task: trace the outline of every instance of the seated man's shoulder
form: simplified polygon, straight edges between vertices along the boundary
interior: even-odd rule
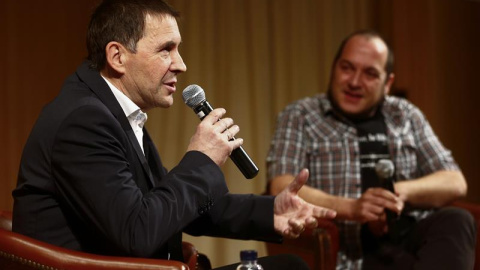
[[[318,95],[306,97],[294,101],[287,105],[283,111],[291,113],[292,112],[297,112],[301,114],[305,114],[317,111],[318,112],[321,108],[321,102],[322,104],[324,98],[322,94],[318,94]]]
[[[385,105],[387,110],[393,112],[398,112],[403,114],[407,114],[407,115],[414,112],[420,112],[419,108],[416,106],[411,102],[406,99],[401,97],[391,96],[387,96],[385,100]]]

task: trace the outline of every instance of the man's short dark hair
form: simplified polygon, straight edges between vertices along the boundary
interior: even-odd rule
[[[105,49],[107,44],[112,41],[116,41],[123,45],[130,51],[136,53],[136,44],[144,36],[145,20],[147,14],[155,14],[168,15],[178,19],[180,13],[162,0],[106,0],[101,2],[92,15],[88,29],[86,42],[87,44],[88,58],[91,62],[91,67],[100,71],[106,65],[106,56]]]
[[[384,68],[387,74],[387,76],[393,72],[394,58],[393,52],[389,46],[385,41],[376,31],[368,29],[364,30],[359,30],[354,32],[349,35],[342,41],[340,46],[335,56],[333,63],[333,65],[335,65],[341,56],[343,52],[344,48],[346,44],[352,37],[357,36],[362,36],[370,39],[371,38],[378,38],[383,41],[386,46],[388,51],[387,56],[387,61]]]

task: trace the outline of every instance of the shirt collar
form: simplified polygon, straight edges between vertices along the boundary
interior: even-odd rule
[[[336,110],[332,104],[328,96],[328,93],[319,94],[319,103],[320,109],[324,116],[331,114],[338,118],[338,119],[347,123],[352,124],[353,121]],[[390,106],[392,101],[396,99],[387,95],[383,101],[378,109],[381,113],[382,112],[386,120],[391,121],[395,121],[399,124],[401,124],[401,120],[398,119],[399,117],[398,113],[394,112]],[[395,118],[394,120],[390,120],[389,118]],[[391,117],[392,112],[394,114]]]
[[[331,113],[332,113],[333,110],[332,105],[326,93],[323,93],[319,94],[319,102],[320,108],[324,115]]]
[[[134,120],[140,121],[142,126],[142,128],[147,119],[147,114],[141,111],[141,109],[131,100],[108,80],[104,77],[102,75],[102,77],[106,82],[119,103],[125,114],[127,118]]]
[[[319,101],[320,110],[326,118],[328,116],[334,117],[339,120],[343,122],[351,125],[351,121],[346,117],[337,111],[332,104],[328,96],[328,93],[322,93],[318,95],[320,96]]]

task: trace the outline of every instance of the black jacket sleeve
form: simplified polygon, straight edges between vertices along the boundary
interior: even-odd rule
[[[138,165],[134,158],[127,158],[129,141],[116,119],[100,104],[93,103],[84,105],[73,111],[64,120],[56,135],[55,142],[52,152],[52,169],[59,197],[66,209],[74,213],[90,231],[95,231],[104,236],[119,249],[132,256],[150,257],[172,236],[200,216],[202,207],[210,201],[220,200],[228,191],[223,175],[217,165],[202,153],[196,152],[188,152],[178,165],[162,179],[158,185],[143,195],[136,182],[144,175],[132,175],[132,168]]]
[[[275,232],[273,222],[274,215],[273,210],[274,196],[263,196],[248,194],[229,194],[222,197],[217,201],[210,204],[205,210],[210,212],[206,215],[202,216],[190,224],[185,230],[186,233],[196,236],[205,235],[247,240],[255,240],[275,242],[280,242],[283,238]]]

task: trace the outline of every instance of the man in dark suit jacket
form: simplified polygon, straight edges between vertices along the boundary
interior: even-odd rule
[[[277,197],[230,194],[219,166],[223,165],[231,152],[243,143],[242,139],[229,140],[240,131],[231,118],[223,118],[225,109],[215,109],[201,122],[192,138],[187,152],[178,165],[169,172],[163,167],[159,156],[143,124],[146,119],[145,111],[157,107],[167,108],[172,105],[177,74],[187,70],[178,50],[181,39],[176,20],[177,12],[160,0],[144,0],[135,2],[127,0],[111,1],[106,0],[98,7],[92,16],[87,36],[88,58],[66,81],[60,93],[54,101],[45,107],[38,119],[25,146],[20,167],[17,187],[14,192],[13,230],[51,244],[77,250],[99,254],[181,259],[181,233],[274,241],[279,241],[281,236],[296,237],[307,227],[314,227],[318,217],[334,217],[335,212],[305,203],[296,194],[308,177],[308,171],[301,172],[293,184]]]

